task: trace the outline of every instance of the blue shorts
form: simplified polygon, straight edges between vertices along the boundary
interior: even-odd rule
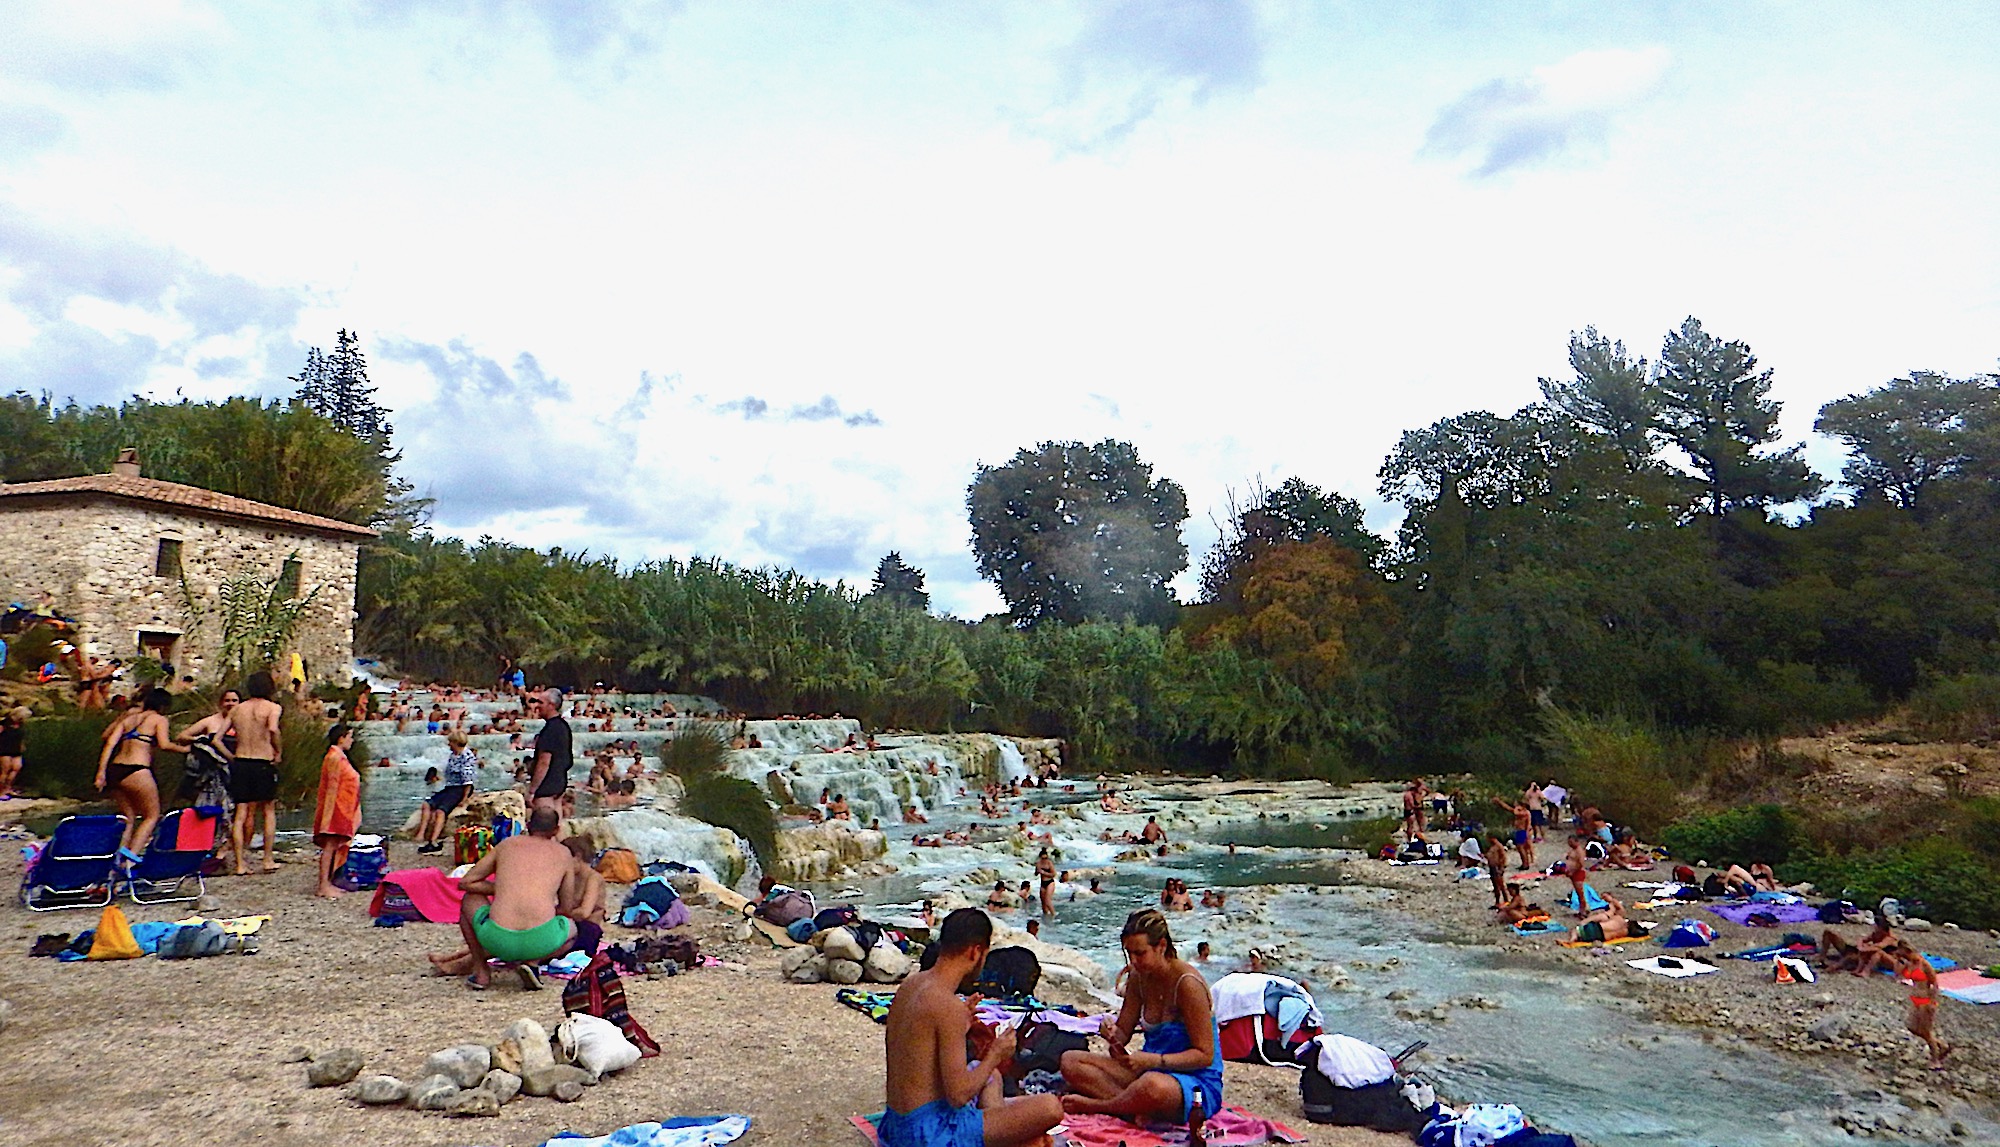
[[[983,1113],[976,1102],[954,1108],[941,1098],[902,1114],[887,1108],[878,1127],[879,1147],[984,1147]]]
[[[1529,841],[1529,834],[1527,830],[1517,829],[1513,831],[1512,840],[1515,845],[1526,845]]]
[[[1531,822],[1536,827],[1545,827],[1547,823],[1547,812],[1543,809],[1531,809]]]

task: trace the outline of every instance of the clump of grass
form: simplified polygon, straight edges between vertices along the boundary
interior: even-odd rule
[[[731,831],[746,841],[766,872],[773,871],[777,860],[776,817],[762,790],[755,783],[728,775],[723,765],[729,748],[726,732],[719,723],[704,722],[682,727],[662,746],[662,770],[680,779],[685,791],[678,805],[684,814]]]

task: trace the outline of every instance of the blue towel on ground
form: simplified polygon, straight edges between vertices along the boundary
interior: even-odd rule
[[[1589,910],[1607,908],[1608,904],[1601,894],[1593,887],[1586,884],[1585,889]],[[1576,892],[1572,889],[1565,902],[1566,907],[1573,911],[1578,911]]]
[[[1558,933],[1567,931],[1566,925],[1552,920],[1537,923],[1532,925],[1514,925],[1511,930],[1517,935],[1525,937]]]
[[[586,1137],[573,1132],[562,1132],[543,1143],[542,1147],[715,1147],[735,1141],[748,1131],[751,1121],[747,1115],[726,1115],[701,1117],[680,1117],[661,1122],[646,1122],[629,1125],[602,1136]]]

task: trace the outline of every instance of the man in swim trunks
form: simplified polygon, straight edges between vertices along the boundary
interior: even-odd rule
[[[1529,811],[1531,819],[1531,839],[1538,844],[1545,839],[1545,829],[1547,822],[1547,802],[1542,789],[1531,782],[1524,790],[1524,802]]]
[[[230,836],[235,856],[234,874],[245,875],[248,845],[261,813],[263,844],[263,874],[278,872],[273,853],[275,838],[275,813],[281,756],[280,707],[273,699],[278,689],[270,672],[261,670],[249,675],[244,686],[248,696],[230,711],[228,729],[236,741],[228,781],[229,794],[236,807]]]
[[[544,722],[534,741],[529,791],[531,806],[559,809],[560,799],[568,790],[568,776],[573,763],[573,737],[571,728],[562,714],[563,703],[560,691],[549,689],[536,694],[531,707],[535,715]]]
[[[555,808],[540,805],[530,812],[525,833],[508,838],[492,849],[459,880],[465,894],[461,908],[461,932],[466,946],[463,952],[429,958],[441,973],[466,975],[469,986],[482,991],[489,985],[488,957],[516,964],[526,988],[541,988],[532,966],[577,948],[593,949],[598,935],[596,925],[557,914],[558,899],[575,861],[571,851],[555,839],[560,820]]]
[[[1535,868],[1535,851],[1532,836],[1532,813],[1526,804],[1515,804],[1496,797],[1493,802],[1513,815],[1512,843],[1518,853],[1523,872]]]
[[[1577,914],[1581,917],[1589,912],[1588,860],[1584,850],[1585,837],[1580,833],[1572,833],[1564,862],[1564,874],[1571,881],[1577,908]]]
[[[977,1064],[967,1062],[967,1043],[977,999],[963,1000],[957,994],[960,984],[973,978],[983,967],[992,939],[992,921],[978,909],[966,908],[949,913],[939,930],[935,965],[910,976],[898,990],[885,1021],[886,1110],[879,1129],[880,1147],[1008,1147],[1047,1142],[1047,1131],[1062,1119],[1061,1103],[1053,1094],[1004,1098],[1000,1069],[1011,1063],[1017,1043],[1013,1028],[999,1030]]]
[[[1607,907],[1588,913],[1577,932],[1578,939],[1583,941],[1598,942],[1621,939],[1634,935],[1646,935],[1643,929],[1636,931],[1626,916],[1623,904],[1615,897],[1606,895]]]

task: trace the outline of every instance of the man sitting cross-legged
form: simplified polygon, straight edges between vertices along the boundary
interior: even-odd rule
[[[1063,1118],[1059,1099],[1039,1094],[1004,1099],[999,1069],[1012,1061],[1016,1044],[1012,1028],[1000,1031],[978,1063],[967,1062],[967,1037],[977,999],[961,999],[957,991],[983,968],[992,937],[992,921],[980,909],[966,908],[949,913],[940,927],[935,966],[910,976],[896,994],[886,1019],[887,1109],[879,1129],[880,1147],[1013,1147],[1047,1142],[1047,1131]]]
[[[516,964],[524,986],[535,990],[541,986],[533,965],[574,950],[593,951],[602,933],[593,922],[575,920],[557,913],[558,897],[573,864],[571,851],[555,839],[560,821],[555,808],[544,805],[530,811],[526,834],[509,837],[486,854],[460,880],[463,896],[460,924],[466,948],[450,955],[433,955],[429,958],[442,974],[465,975],[469,986],[483,991],[489,984],[488,957]]]

